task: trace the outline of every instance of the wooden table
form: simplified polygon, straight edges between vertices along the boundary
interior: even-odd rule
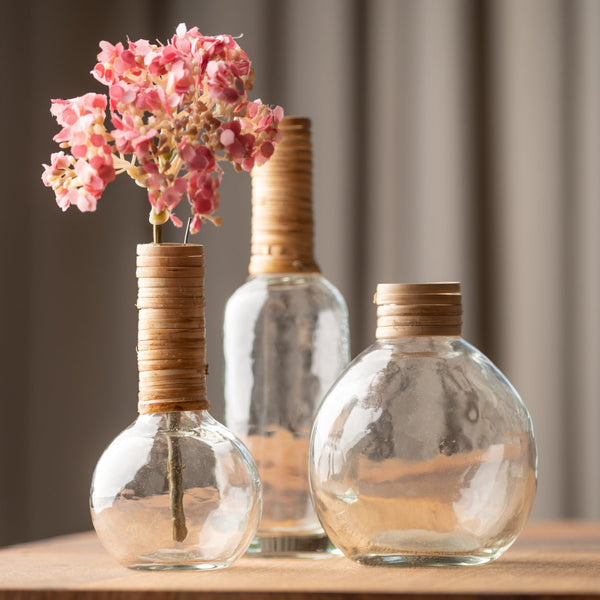
[[[243,558],[228,569],[209,572],[148,572],[128,570],[117,564],[102,548],[93,533],[84,533],[0,549],[0,599],[95,599],[156,600],[160,599],[243,600],[390,600],[394,598],[470,600],[493,596],[496,600],[507,598],[600,599],[600,523],[557,522],[530,524],[516,543],[504,556],[490,565],[469,567],[422,568],[361,566],[343,557],[332,557],[316,560]]]

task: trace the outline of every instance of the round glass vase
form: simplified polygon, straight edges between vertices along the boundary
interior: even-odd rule
[[[188,244],[148,244],[138,246],[137,270],[139,319],[138,324],[139,415],[135,422],[116,437],[101,456],[92,479],[90,506],[93,523],[102,545],[122,564],[130,568],[160,570],[180,569],[203,570],[227,567],[246,551],[257,529],[261,514],[261,488],[256,466],[248,450],[230,431],[210,416],[205,387],[204,280],[203,246]]]
[[[315,509],[329,537],[346,556],[363,564],[423,566],[484,564],[498,557],[514,542],[528,518],[535,496],[537,472],[536,449],[530,416],[514,388],[484,355],[461,338],[461,302],[458,284],[379,284],[377,293],[378,315],[377,339],[347,367],[325,398],[317,414],[311,436],[309,460],[309,477]]]

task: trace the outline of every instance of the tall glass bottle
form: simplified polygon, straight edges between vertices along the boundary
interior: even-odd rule
[[[280,124],[282,138],[269,162],[252,170],[252,234],[249,279],[228,299],[224,316],[225,400],[226,424],[249,448],[258,466],[263,490],[263,514],[257,535],[248,552],[264,555],[313,556],[332,547],[314,512],[309,496],[307,468],[309,436],[315,412],[327,390],[349,360],[349,336],[347,307],[339,291],[321,275],[313,256],[312,157],[309,119],[287,116]]]
[[[459,284],[380,284],[377,289],[377,339],[349,365],[325,397],[316,417],[311,439],[309,474],[315,508],[327,533],[344,554],[360,563],[376,565],[441,565],[486,563],[499,556],[512,544],[524,525],[533,503],[536,487],[536,449],[530,416],[514,388],[484,355],[461,338],[461,298]]]

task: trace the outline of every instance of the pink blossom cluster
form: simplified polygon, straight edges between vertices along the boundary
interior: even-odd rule
[[[115,173],[111,148],[108,143],[109,138],[104,127],[106,103],[106,96],[90,93],[72,100],[54,100],[50,111],[64,129],[54,137],[55,141],[71,147],[71,155],[65,155],[63,151],[51,154],[51,166],[46,165],[42,178],[45,185],[55,188],[58,205],[65,210],[72,204],[76,205],[82,212],[95,210],[97,201],[107,184],[115,178]]]
[[[52,154],[50,165],[44,165],[43,183],[55,191],[57,202],[64,211],[73,204],[83,211],[93,211],[106,186],[121,172],[127,172],[138,184],[147,189],[151,207],[151,218],[169,218],[177,227],[183,224],[173,211],[185,196],[192,212],[191,233],[199,231],[203,219],[219,222],[214,213],[218,208],[218,189],[223,174],[219,162],[227,160],[238,170],[248,171],[270,159],[280,135],[277,127],[284,114],[281,107],[270,108],[259,100],[249,101],[246,94],[252,87],[254,74],[249,58],[230,35],[204,36],[195,27],[189,30],[180,23],[173,38],[166,44],[151,44],[145,40],[113,45],[102,40],[97,63],[91,74],[108,88],[108,96],[90,93],[74,99],[52,101],[51,112],[62,129],[54,138],[62,149],[70,149],[70,155],[62,151]],[[107,103],[112,129],[106,129]]]

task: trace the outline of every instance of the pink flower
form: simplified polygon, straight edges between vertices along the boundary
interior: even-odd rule
[[[178,102],[172,105],[171,106],[167,100],[167,95],[163,88],[157,87],[159,88],[148,88],[140,89],[137,95],[136,102],[136,107],[143,111],[148,111],[153,113],[157,113],[164,111],[170,114],[170,108],[177,106]]]
[[[229,123],[222,124],[220,138],[220,143],[224,146],[228,160],[241,166],[244,170],[248,171],[252,169],[255,161],[254,158],[256,137],[251,133],[243,133],[240,121],[236,120]]]
[[[261,145],[256,154],[256,164],[261,165],[268,161],[268,160],[272,155],[274,151],[274,146],[271,142],[267,141]]]
[[[153,139],[158,133],[156,129],[151,129],[143,134],[139,134],[131,140],[131,144],[134,152],[139,160],[142,161],[150,155],[151,143]]]
[[[249,118],[248,126],[253,126],[257,134],[271,130],[276,130],[278,124],[282,119],[284,115],[283,109],[279,106],[272,109],[265,105],[259,100],[256,101],[248,103],[246,109],[246,122]]]
[[[103,190],[106,186],[106,185],[114,180],[116,176],[114,168],[113,159],[111,154],[106,155],[102,154],[97,154],[89,159],[90,166],[103,183]]]
[[[217,161],[228,160],[238,170],[248,170],[268,160],[279,138],[278,124],[284,114],[279,106],[273,109],[259,101],[249,102],[246,95],[253,82],[253,72],[250,60],[231,35],[203,36],[196,27],[189,29],[180,23],[173,38],[165,44],[151,44],[145,39],[114,44],[102,40],[92,75],[108,88],[108,96],[92,93],[66,100],[54,100],[50,109],[62,129],[53,137],[62,149],[70,149],[70,154],[59,152],[51,156],[50,165],[43,165],[42,182],[54,190],[57,202],[64,211],[73,204],[83,211],[93,211],[106,187],[119,173],[126,172],[140,185],[147,189],[149,201],[157,212],[168,211],[171,221],[179,227],[182,221],[173,213],[186,194],[192,211],[191,232],[198,231],[203,220],[220,221],[214,214],[218,207],[222,171]]]
[[[112,63],[115,58],[124,50],[123,44],[120,42],[114,45],[106,41],[102,41],[98,44],[102,50],[97,56],[97,61],[104,63]]]
[[[129,48],[138,59],[144,59],[148,53],[152,51],[153,47],[147,40],[141,39],[134,42],[129,42]]]
[[[42,182],[48,187],[52,187],[54,181],[62,175],[62,171],[68,169],[70,165],[69,158],[62,152],[63,151],[51,154],[51,165],[43,164],[44,170],[42,177]]]
[[[111,85],[116,81],[116,77],[112,68],[101,63],[97,63],[91,72],[91,73],[99,82],[107,85]]]
[[[104,112],[106,108],[106,96],[94,93],[88,93],[82,96],[65,100],[58,99],[52,100],[51,113],[56,119],[60,126],[71,126],[81,117],[88,114],[101,115],[104,117]]]
[[[174,216],[173,212],[174,208],[179,204],[185,193],[187,188],[187,183],[185,179],[181,178],[176,180],[173,184],[168,186],[162,190],[160,194],[153,204],[156,212],[159,213],[166,209],[168,210],[172,222],[177,226],[181,226],[181,221]]]
[[[200,215],[208,214],[218,209],[218,202],[219,198],[217,192],[220,182],[221,176],[215,177],[204,171],[195,170],[190,172],[188,180],[187,191],[192,207],[193,214]]]
[[[191,55],[192,49],[199,34],[198,29],[194,28],[188,32],[185,24],[181,23],[176,29],[176,33],[172,41],[173,47],[179,52],[184,55]]]
[[[125,82],[119,82],[109,87],[110,105],[111,111],[116,111],[123,112],[125,109],[125,105],[133,104],[136,100],[139,88],[136,84],[129,84]]]
[[[232,36],[228,35],[221,35],[213,37],[204,37],[201,42],[202,49],[208,54],[212,56],[213,60],[227,60],[227,56],[233,54],[234,59],[240,58],[243,59],[248,60],[247,56],[238,45]]]
[[[85,160],[80,159],[76,162],[75,171],[78,176],[80,181],[87,192],[94,195],[99,198],[105,186],[104,180],[99,175],[97,171]]]
[[[172,45],[168,45],[152,49],[151,51],[147,52],[144,58],[144,62],[150,75],[159,76],[163,76],[167,74],[170,67],[179,57],[180,55],[177,49]]]
[[[245,93],[244,83],[239,76],[235,74],[235,70],[232,65],[223,61],[209,61],[206,67],[206,79],[208,90],[212,97],[229,104],[235,103],[244,99]]]
[[[116,57],[113,64],[113,68],[118,75],[122,75],[126,72],[131,70],[138,73],[136,58],[134,54],[131,50],[124,50],[120,55]]]
[[[64,213],[71,205],[75,205],[82,212],[92,212],[96,210],[97,204],[97,198],[85,190],[80,188],[76,188],[66,191],[57,194],[57,203]]]
[[[202,217],[199,215],[194,215],[190,224],[190,233],[194,234],[195,233],[199,232],[201,227],[202,221]]]
[[[216,169],[216,161],[210,149],[204,146],[194,146],[188,143],[180,145],[180,156],[184,159],[191,169],[203,171],[211,173]]]
[[[105,118],[106,96],[98,94],[89,93],[83,96],[66,100],[54,99],[51,105],[51,113],[63,128],[53,139],[59,143],[66,142],[73,145],[85,143],[90,134],[94,124],[103,122]]]
[[[142,133],[134,120],[130,114],[126,114],[124,120],[114,117],[112,122],[116,125],[116,129],[111,132],[113,138],[117,149],[121,154],[135,153],[141,161],[148,155],[150,146],[150,141],[158,134],[158,130],[152,128]]]
[[[58,205],[62,210],[63,212],[66,211],[70,204],[70,200],[69,199],[72,192],[73,191],[63,190],[56,193],[56,201]]]
[[[188,92],[193,84],[193,80],[191,74],[191,65],[182,60],[178,60],[172,64],[168,75],[166,92],[175,93],[182,97]]]
[[[128,79],[140,74],[141,68],[139,63],[143,63],[143,58],[149,47],[148,43],[142,40],[136,43],[131,43],[129,48],[126,50],[121,42],[114,46],[108,42],[102,40],[99,44],[102,50],[97,56],[99,62],[93,69],[92,74],[97,80],[104,84],[109,85],[119,80],[123,80],[126,75]]]
[[[75,204],[81,212],[94,212],[97,207],[97,196],[84,189],[79,189],[75,190],[72,190],[68,193],[69,197],[69,204]]]

